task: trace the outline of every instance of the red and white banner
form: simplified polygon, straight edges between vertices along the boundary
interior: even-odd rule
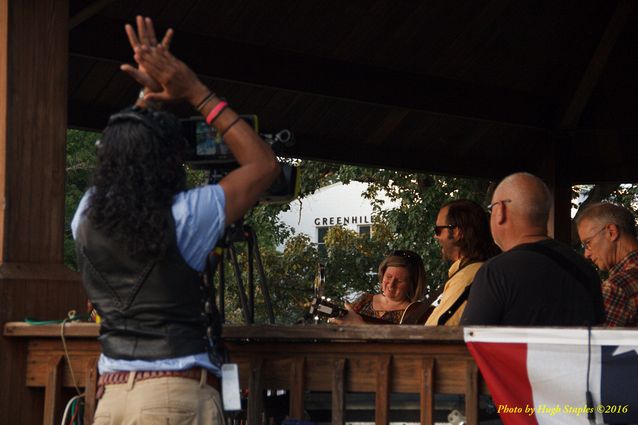
[[[503,423],[507,425],[550,425],[629,424],[638,423],[638,330],[592,330],[590,334],[587,329],[465,327],[464,332],[465,340],[486,382]],[[586,395],[588,381],[593,403],[588,406]]]

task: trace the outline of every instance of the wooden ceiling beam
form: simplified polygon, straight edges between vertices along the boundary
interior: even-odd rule
[[[628,19],[634,6],[635,0],[619,0],[616,7],[580,81],[578,86],[572,97],[570,102],[562,117],[560,124],[560,129],[573,129],[577,127],[579,123],[583,112],[607,64],[608,59],[614,46]]]
[[[96,15],[100,11],[107,6],[116,0],[96,0],[89,6],[88,6],[77,13],[69,19],[69,30],[73,29],[88,19]]]
[[[277,149],[277,155],[285,157],[326,161],[371,167],[373,166],[385,168],[470,177],[498,178],[516,171],[525,170],[534,171],[535,163],[534,159],[528,158],[519,158],[504,162],[499,157],[486,154],[484,158],[479,159],[472,157],[466,160],[456,157],[448,159],[439,155],[424,155],[419,149],[401,148],[396,144],[389,143],[382,145],[371,144],[364,141],[350,141],[346,143],[340,143],[336,140],[327,140],[311,134],[296,134],[297,143],[291,147]],[[99,131],[106,125],[108,118],[114,111],[92,108],[88,105],[70,101],[68,108],[68,124],[70,128],[94,131]],[[476,168],[476,163],[481,163],[482,167]],[[467,174],[472,169],[472,175]]]
[[[396,145],[371,145],[361,141],[350,141],[341,144],[338,140],[329,140],[306,134],[296,134],[297,140],[303,142],[277,152],[279,156],[303,159],[326,161],[369,167],[375,167],[463,177],[492,178],[500,178],[516,171],[525,170],[535,171],[535,158],[521,157],[507,161],[503,161],[496,156],[487,154],[481,158],[472,157],[465,158],[453,157],[447,158],[443,155],[425,155],[418,149],[401,148]],[[481,167],[476,167],[477,163],[481,163]],[[327,160],[327,152],[331,158]]]
[[[431,114],[492,122],[507,125],[540,128],[548,126],[555,111],[547,99],[528,94],[495,87],[488,87],[460,81],[334,60],[213,37],[203,37],[178,31],[172,46],[177,55],[199,73],[211,78],[236,82],[243,84],[269,87],[358,102],[423,111]],[[70,33],[70,54],[103,61],[130,62],[132,57],[123,29],[124,23],[95,16],[88,24],[78,26]]]
[[[638,183],[638,168],[629,158],[634,158],[638,156],[638,130],[622,129],[624,130],[604,130],[568,131],[564,133],[571,135],[569,145],[566,149],[570,152],[570,162],[577,165],[570,166],[570,172],[573,184],[624,183]]]

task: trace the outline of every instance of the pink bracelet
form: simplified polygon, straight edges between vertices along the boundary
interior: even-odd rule
[[[206,124],[211,125],[214,121],[228,105],[228,103],[224,101],[223,101],[219,103],[211,110],[211,111],[206,118]]]

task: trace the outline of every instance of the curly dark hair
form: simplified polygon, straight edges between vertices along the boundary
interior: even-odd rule
[[[97,165],[93,178],[94,189],[90,196],[87,210],[88,216],[96,227],[109,234],[117,241],[123,243],[131,256],[140,259],[155,258],[164,253],[167,244],[166,233],[171,217],[166,211],[172,204],[174,195],[185,189],[185,173],[182,163],[182,157],[185,144],[178,119],[170,113],[146,110],[138,108],[129,108],[111,116],[100,140],[97,144]]]

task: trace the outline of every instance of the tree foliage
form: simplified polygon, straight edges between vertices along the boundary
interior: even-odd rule
[[[362,235],[337,225],[330,229],[325,238],[325,251],[320,251],[307,235],[299,234],[278,219],[279,212],[289,209],[289,205],[258,205],[244,217],[244,223],[251,226],[257,235],[272,303],[277,323],[293,323],[303,317],[313,293],[313,285],[319,262],[326,265],[326,295],[335,298],[344,298],[360,291],[373,292],[378,290],[377,268],[384,256],[394,249],[410,249],[420,254],[424,260],[430,287],[436,287],[445,281],[448,265],[442,261],[439,247],[433,237],[433,227],[440,206],[449,200],[468,198],[485,205],[489,202],[493,181],[432,175],[407,171],[368,168],[308,161],[295,161],[301,173],[301,199],[322,187],[336,182],[347,183],[355,180],[369,185],[364,195],[373,205],[373,222],[371,235]],[[70,229],[70,221],[83,194],[89,186],[95,159],[95,143],[99,134],[70,130],[67,135],[66,210],[64,253],[65,264],[75,269],[75,255]],[[638,193],[638,185],[603,185],[575,187],[573,193],[574,208],[585,206],[592,202],[607,200],[634,207]],[[225,300],[227,321],[234,323],[244,322],[239,300],[238,284],[232,264],[225,262],[226,295]],[[256,273],[256,322],[265,323],[267,319],[258,273]],[[237,242],[239,270],[244,284],[248,282],[246,246],[245,242]],[[188,182],[191,187],[208,182],[208,173],[200,170],[188,170]],[[385,204],[386,200],[393,202],[390,207]],[[283,251],[277,249],[283,245]]]
[[[372,204],[376,222],[392,236],[385,239],[390,243],[374,256],[376,264],[392,249],[410,249],[420,254],[423,259],[431,288],[437,287],[445,280],[447,265],[441,260],[440,249],[433,237],[433,226],[441,205],[450,200],[466,198],[485,204],[491,181],[483,180],[440,176],[404,171],[368,168],[348,165],[337,166],[307,161],[303,166],[304,181],[307,175],[320,180],[319,187],[335,182],[348,183],[352,181],[367,182],[368,188],[364,195]],[[385,198],[399,206],[386,209]],[[311,190],[314,185],[307,185]]]
[[[66,161],[65,174],[65,204],[64,261],[65,265],[74,270],[77,269],[74,246],[71,231],[70,224],[76,209],[84,193],[90,185],[90,180],[93,170],[95,162],[95,142],[99,139],[99,134],[95,133],[76,130],[67,130],[67,137]]]

